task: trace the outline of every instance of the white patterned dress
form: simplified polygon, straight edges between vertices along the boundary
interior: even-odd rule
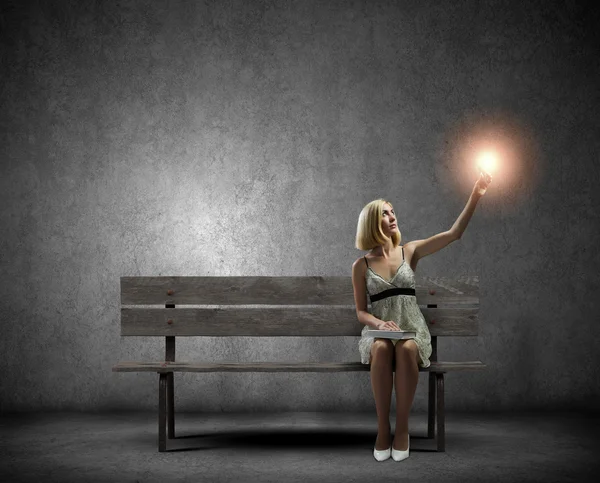
[[[413,271],[404,259],[397,271],[390,281],[387,281],[377,274],[369,267],[365,274],[367,294],[371,300],[371,309],[369,313],[381,320],[385,321],[392,320],[404,331],[413,331],[417,334],[414,340],[417,346],[420,358],[419,365],[424,368],[430,366],[429,358],[432,352],[431,337],[424,317],[417,303],[416,296],[412,295],[382,293],[396,288],[415,289],[415,280]],[[374,341],[374,337],[366,337],[364,333],[371,328],[366,324],[362,331],[362,335],[358,345],[362,364],[369,364],[371,347]],[[377,299],[378,293],[381,298],[372,301],[373,296]]]

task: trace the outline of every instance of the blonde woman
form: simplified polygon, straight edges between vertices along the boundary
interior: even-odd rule
[[[371,382],[375,400],[378,423],[378,433],[373,453],[376,461],[383,461],[392,456],[395,461],[401,461],[409,457],[409,442],[408,419],[419,376],[419,366],[427,368],[430,364],[429,358],[432,352],[431,337],[425,320],[416,302],[414,274],[419,260],[438,251],[461,237],[473,213],[479,198],[484,195],[492,177],[488,174],[482,173],[476,184],[465,208],[450,230],[440,233],[425,240],[415,240],[400,246],[401,236],[397,223],[397,216],[392,203],[382,199],[373,200],[363,208],[359,216],[356,239],[356,249],[370,250],[368,254],[356,260],[352,267],[352,277],[358,321],[365,325],[358,345],[362,364],[370,364]],[[400,340],[366,337],[365,332],[370,328],[392,330],[415,331],[416,339]],[[389,419],[392,386],[395,382],[396,394],[396,424],[393,444]],[[371,312],[367,307],[367,295],[371,302]]]

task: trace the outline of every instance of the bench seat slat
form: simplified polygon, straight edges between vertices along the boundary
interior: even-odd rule
[[[357,362],[319,362],[313,363],[299,362],[262,362],[228,363],[180,362],[168,362],[164,361],[150,362],[124,361],[113,367],[112,372],[245,372],[340,372],[369,371],[371,366]],[[477,370],[484,369],[486,365],[479,361],[462,361],[458,362],[432,362],[429,368],[419,368],[420,372],[448,372]]]

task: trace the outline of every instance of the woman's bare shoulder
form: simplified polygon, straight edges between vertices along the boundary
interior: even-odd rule
[[[415,245],[415,241],[409,241],[411,242],[406,242],[403,246],[405,252],[409,252],[412,254],[414,251]]]
[[[358,257],[353,263],[353,267],[355,266],[359,267],[362,265],[366,266],[364,258],[367,255],[365,255]]]
[[[414,253],[415,245],[414,241],[412,242],[405,243],[404,248],[404,253],[405,259],[408,263],[413,271],[416,271],[416,265],[417,261],[418,260],[414,259]]]
[[[361,256],[355,260],[352,265],[352,270],[353,272],[358,271],[356,272],[363,275],[365,271],[366,273],[367,265],[365,262],[364,256]]]

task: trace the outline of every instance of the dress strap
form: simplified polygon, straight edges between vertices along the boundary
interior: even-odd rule
[[[369,267],[368,262],[366,258],[366,256],[362,257],[364,258],[366,263],[367,267]]]
[[[402,250],[403,262],[405,259],[403,246],[401,248]]]

